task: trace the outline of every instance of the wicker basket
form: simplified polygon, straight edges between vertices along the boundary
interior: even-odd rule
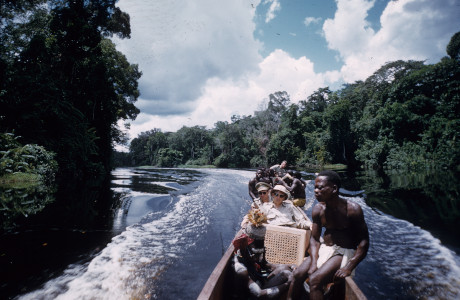
[[[300,265],[304,258],[306,249],[310,238],[311,231],[289,227],[266,224],[267,229],[265,237],[266,256],[267,262],[278,264],[293,264]]]

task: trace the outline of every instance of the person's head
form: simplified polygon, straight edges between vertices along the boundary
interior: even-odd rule
[[[296,178],[301,179],[301,173],[297,171],[293,173],[295,174],[293,176]]]
[[[280,167],[280,168],[284,168],[283,169],[287,166],[287,161],[285,160],[281,162]]]
[[[334,171],[330,170],[324,170],[326,171],[322,171],[316,176],[323,176],[327,178],[328,182],[329,182],[337,186],[338,189],[340,189],[341,185],[341,179],[338,173]]]
[[[269,177],[270,175],[270,169],[264,168],[264,171],[263,176],[265,177]]]
[[[272,189],[271,193],[273,200],[274,204],[278,206],[285,200],[289,199],[290,197],[290,192],[282,185],[277,185]]]
[[[256,172],[256,177],[259,178],[263,177],[264,173],[264,170],[261,168],[259,168]]]
[[[232,242],[232,243],[234,247],[234,251],[235,253],[239,250],[241,251],[247,248],[249,244],[253,243],[254,240],[244,233],[239,236],[235,238]]]
[[[341,180],[339,175],[333,171],[327,170],[319,173],[315,180],[315,188],[314,190],[316,199],[321,202],[326,202],[334,197],[338,196],[338,193],[341,186]]]
[[[262,202],[268,202],[269,200],[269,192],[271,188],[271,187],[268,183],[264,182],[260,182],[256,184],[256,188],[258,192],[258,194]]]

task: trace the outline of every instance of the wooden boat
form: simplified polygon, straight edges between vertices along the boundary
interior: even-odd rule
[[[294,263],[299,264],[302,260],[311,235],[309,231],[287,227],[267,225],[267,231],[265,239],[265,246],[267,250],[266,256],[268,261],[275,263]],[[231,243],[230,245],[208,279],[197,299],[200,300],[217,300],[232,299],[233,277],[233,272],[231,264],[234,252],[234,248]],[[342,283],[334,285],[325,295],[329,299],[365,300],[367,299],[351,277],[347,277]],[[286,258],[285,254],[281,259],[272,253],[277,252],[286,253],[285,249],[270,252],[270,248],[277,247],[281,244],[283,248],[287,245],[292,244],[291,246],[296,248],[291,258]],[[293,235],[296,235],[294,244],[290,241]],[[236,235],[237,237],[243,232],[239,231]],[[303,254],[299,257],[299,253]],[[280,259],[284,261],[277,261]]]
[[[220,300],[231,299],[232,279],[232,271],[231,261],[233,256],[234,248],[231,243],[221,259],[218,263],[205,284],[197,299],[198,300]],[[342,285],[336,286],[334,292],[332,292],[328,298],[333,299],[360,300],[365,300],[367,299],[351,277],[347,277]],[[239,236],[240,232],[235,236]]]

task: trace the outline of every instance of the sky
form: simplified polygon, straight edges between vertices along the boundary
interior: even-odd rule
[[[118,48],[132,64],[138,64],[143,74],[139,81],[140,96],[135,104],[141,111],[136,120],[132,121],[128,132],[130,139],[137,137],[139,133],[158,128],[165,132],[176,131],[182,127],[199,125],[211,129],[217,121],[230,121],[233,115],[248,116],[266,107],[269,95],[278,91],[287,91],[293,104],[305,99],[318,89],[326,86],[338,91],[343,84],[365,79],[387,62],[398,60],[422,60],[429,64],[438,63],[446,54],[446,47],[452,35],[460,30],[460,0],[233,0],[121,0],[116,5],[130,15],[131,39],[112,38]]]

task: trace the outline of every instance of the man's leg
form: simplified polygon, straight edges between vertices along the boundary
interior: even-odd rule
[[[299,299],[303,285],[304,282],[308,276],[308,271],[310,267],[311,262],[311,258],[307,257],[302,263],[301,265],[294,270],[293,275],[293,280],[290,286],[287,299]]]
[[[334,274],[340,267],[343,258],[340,254],[332,257],[327,261],[316,271],[311,275],[309,280],[310,292],[310,300],[319,299],[323,299],[323,286],[328,283],[332,282]]]
[[[286,265],[280,265],[276,267],[276,268],[273,272],[277,273],[274,277],[268,276],[270,277],[264,285],[264,288],[268,288],[276,286],[284,283],[288,281],[290,276],[292,275],[292,272],[290,268]]]

